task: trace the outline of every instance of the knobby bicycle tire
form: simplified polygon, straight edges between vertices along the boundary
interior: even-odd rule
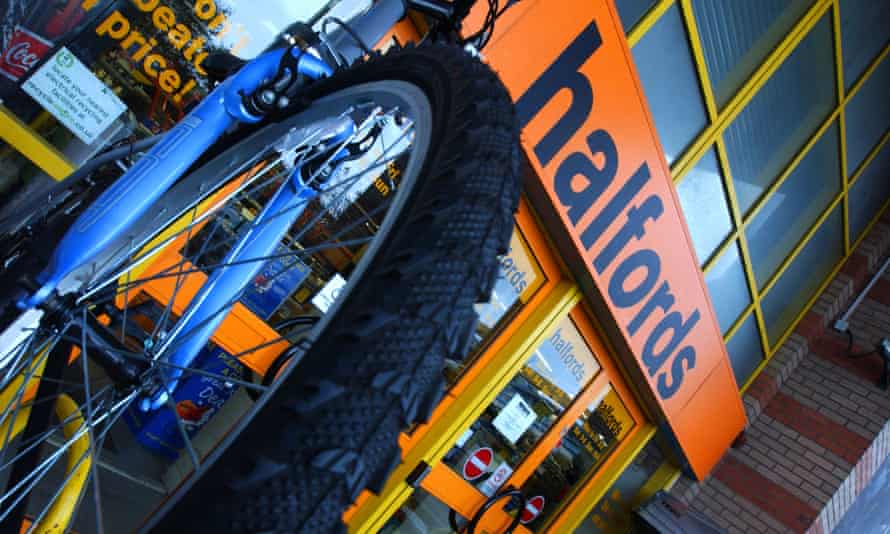
[[[390,80],[409,82],[424,91],[433,109],[433,139],[417,183],[387,239],[341,307],[306,356],[272,394],[263,408],[223,450],[200,480],[180,489],[146,529],[155,532],[333,532],[345,530],[340,516],[364,488],[378,492],[402,457],[396,436],[410,424],[427,421],[444,392],[443,358],[462,358],[472,337],[476,321],[473,303],[487,301],[498,274],[497,254],[505,254],[519,197],[519,158],[518,129],[510,96],[490,68],[458,48],[444,45],[409,47],[373,57],[313,87],[306,97],[315,98],[361,83]]]

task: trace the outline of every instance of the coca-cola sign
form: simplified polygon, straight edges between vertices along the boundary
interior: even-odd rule
[[[20,26],[16,26],[8,45],[0,57],[0,74],[13,81],[17,81],[29,72],[52,48],[53,43]]]

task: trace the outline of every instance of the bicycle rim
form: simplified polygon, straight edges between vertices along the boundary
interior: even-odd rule
[[[410,197],[430,144],[431,110],[423,92],[408,83],[388,81],[355,86],[319,100],[306,111],[257,132],[181,181],[127,234],[93,263],[74,272],[61,286],[68,307],[25,325],[9,350],[0,361],[0,489],[0,523],[23,506],[34,526],[60,517],[52,505],[66,499],[74,503],[73,529],[83,532],[119,532],[136,530],[177,488],[193,483],[219,452],[261,408],[280,380],[285,380],[330,321],[385,241],[396,217]],[[227,317],[221,327],[237,335],[216,335],[189,368],[183,369],[183,381],[162,409],[147,413],[138,410],[133,403],[149,394],[173,367],[153,348],[177,343],[167,338],[206,273],[233,267],[225,263],[226,253],[253,224],[257,214],[296,167],[324,192],[305,207],[273,254],[248,259],[263,269],[233,306],[222,306],[218,313]],[[123,384],[100,365],[98,354],[112,354],[140,367],[139,380]],[[332,156],[349,146],[356,170],[322,180]],[[226,322],[247,320],[265,336],[257,346],[244,347],[237,328]],[[360,127],[345,139],[327,142],[333,122],[347,117]],[[364,159],[386,132],[395,151],[385,149],[373,159]],[[63,398],[72,399],[77,408],[46,419]],[[262,372],[271,367],[275,378],[261,382]],[[26,427],[21,420],[41,419]],[[27,462],[26,473],[13,473]],[[76,483],[87,469],[86,483]]]

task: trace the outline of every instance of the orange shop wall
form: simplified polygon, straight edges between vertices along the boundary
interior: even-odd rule
[[[707,475],[745,425],[745,414],[729,360],[660,146],[615,7],[610,0],[569,1],[525,0],[504,14],[484,55],[499,73],[515,99],[523,134],[522,143],[537,175],[528,186],[547,200],[538,209],[550,213],[550,233],[567,235],[566,263],[584,268],[573,270],[596,307],[607,312],[600,318],[647,406],[672,432],[692,472],[700,479]]]

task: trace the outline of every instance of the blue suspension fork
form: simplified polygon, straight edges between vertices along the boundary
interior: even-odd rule
[[[141,399],[140,408],[145,411],[158,408],[166,402],[169,395],[175,388],[183,372],[179,367],[188,367],[219,326],[241,292],[259,273],[265,262],[257,259],[271,255],[294,222],[317,193],[313,188],[303,183],[300,177],[300,167],[296,167],[254,221],[249,230],[227,254],[220,267],[215,270],[190,302],[186,310],[166,338],[157,355],[176,366],[161,371],[165,386],[150,397]]]

